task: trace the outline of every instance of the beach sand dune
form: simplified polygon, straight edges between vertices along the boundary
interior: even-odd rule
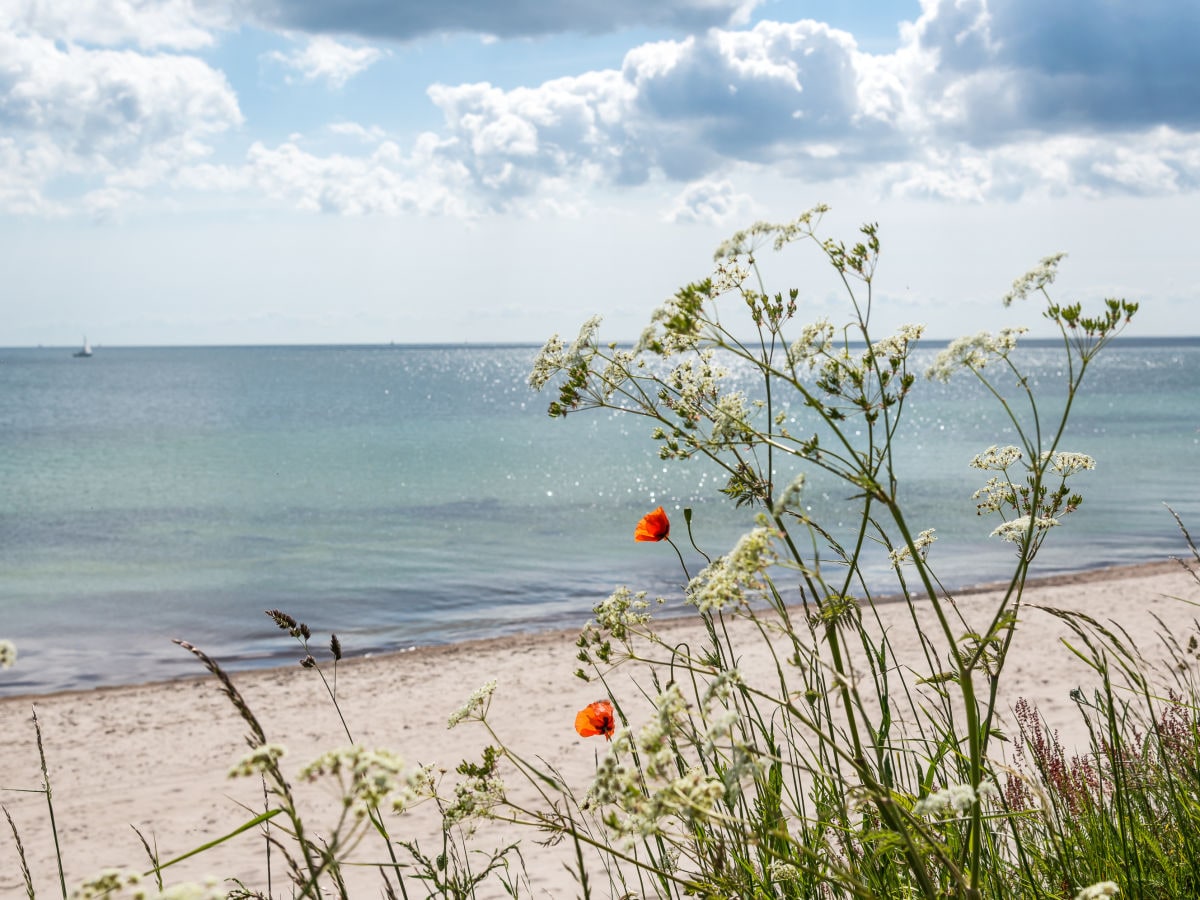
[[[0,799],[17,823],[39,895],[58,895],[58,881],[44,796],[11,790],[42,784],[30,710],[35,705],[44,736],[68,887],[108,866],[148,867],[135,825],[167,860],[237,826],[262,807],[261,784],[251,779],[228,779],[228,768],[245,752],[246,727],[212,677],[166,683],[0,700]],[[575,679],[575,631],[473,642],[343,662],[338,669],[338,697],[355,740],[364,746],[393,749],[411,763],[434,763],[446,769],[448,786],[460,759],[477,759],[489,736],[476,722],[447,730],[447,718],[477,688],[492,678],[499,682],[488,718],[507,744],[527,757],[544,759],[581,792],[587,787],[604,741],[578,738],[573,729],[575,711],[597,698],[598,687]],[[1180,636],[1194,630],[1200,587],[1177,563],[1167,562],[1031,581],[1006,674],[1005,707],[1023,696],[1035,705],[1068,746],[1083,744],[1085,735],[1069,696],[1070,689],[1095,683],[1094,673],[1061,645],[1070,628],[1032,605],[1081,610],[1100,620],[1118,621],[1150,660],[1163,657],[1157,634],[1164,625]],[[349,743],[317,673],[297,667],[235,675],[233,679],[261,720],[269,739],[287,747],[284,770],[292,774],[325,750]],[[265,889],[263,839],[253,830],[216,849],[172,868],[170,881],[233,876]],[[536,832],[483,829],[482,841],[520,838],[535,897],[575,896],[576,886],[562,864],[570,848],[541,848]],[[394,836],[417,837],[432,856],[442,849],[432,808],[387,819]],[[878,607],[902,660],[910,652],[915,666],[921,661],[907,606],[896,602]],[[311,823],[332,823],[338,808],[327,784],[302,785],[299,796]],[[0,839],[0,896],[24,894],[16,851],[7,834]],[[995,589],[958,595],[966,618],[984,618],[999,600]],[[355,869],[347,877],[352,896],[380,897],[381,879],[372,869]],[[677,640],[700,640],[695,621],[664,621],[659,628]],[[742,661],[747,678],[768,674],[765,655]],[[382,859],[380,841],[367,840],[358,853],[365,862]],[[634,695],[634,685],[618,674],[614,689]],[[274,889],[282,897],[284,878],[276,857]],[[480,896],[503,896],[495,884]]]

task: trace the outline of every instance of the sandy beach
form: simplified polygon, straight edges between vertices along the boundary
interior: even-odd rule
[[[227,770],[245,751],[245,725],[210,676],[175,682],[0,700],[0,799],[18,826],[39,895],[58,895],[57,876],[44,796],[14,791],[42,784],[30,711],[34,705],[44,734],[68,887],[108,866],[148,867],[135,825],[167,859],[242,824],[261,803],[261,787],[254,779],[228,779]],[[522,636],[424,649],[383,657],[344,660],[338,669],[338,697],[355,740],[365,746],[392,749],[412,763],[435,763],[447,770],[450,785],[459,760],[477,758],[488,737],[476,722],[447,730],[447,718],[478,687],[492,678],[498,681],[489,719],[511,748],[554,765],[580,792],[586,788],[603,741],[578,737],[572,728],[576,711],[596,698],[598,688],[574,678],[577,631]],[[1006,674],[1005,706],[1021,696],[1034,703],[1068,746],[1082,742],[1081,726],[1068,696],[1071,688],[1094,682],[1084,664],[1060,645],[1069,627],[1031,606],[1074,609],[1121,624],[1150,660],[1162,657],[1156,635],[1164,625],[1178,636],[1194,630],[1200,586],[1174,561],[1031,581]],[[262,721],[269,739],[287,747],[284,770],[292,774],[323,751],[348,743],[316,673],[297,667],[234,675],[234,681]],[[240,878],[264,890],[262,839],[253,831],[170,870],[175,881],[215,876]],[[525,857],[535,897],[574,896],[574,885],[557,852],[535,846],[536,833],[518,831],[528,849]],[[388,822],[394,836],[418,837],[431,854],[441,850],[432,810],[420,808]],[[917,650],[907,606],[896,602],[879,608],[900,653]],[[24,894],[16,852],[6,827],[0,841],[0,896]],[[299,795],[313,823],[329,822],[337,812],[327,788],[304,785]],[[993,610],[999,593],[987,589],[957,595],[967,619]],[[353,896],[380,896],[379,875],[366,868],[353,870],[347,879]],[[662,621],[659,630],[681,640],[695,637],[695,621]],[[383,856],[378,842],[363,844],[362,857],[369,862]],[[614,683],[632,695],[635,687],[622,674]],[[742,669],[753,679],[756,660],[746,659]],[[502,896],[498,885],[491,885],[480,896]],[[278,894],[284,882],[276,870],[274,886]]]

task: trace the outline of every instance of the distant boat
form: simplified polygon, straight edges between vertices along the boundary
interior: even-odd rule
[[[90,344],[86,336],[85,336],[82,348],[73,354],[75,358],[87,358],[92,356],[93,354]]]

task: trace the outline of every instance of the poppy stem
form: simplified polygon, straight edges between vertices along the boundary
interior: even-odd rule
[[[689,539],[692,546],[706,561],[710,566],[713,560],[702,550],[696,544],[692,530],[692,508],[686,507],[683,511],[684,517]]]
[[[675,551],[685,575],[686,583],[690,583],[691,577],[678,546],[668,536],[664,538],[672,547]]]

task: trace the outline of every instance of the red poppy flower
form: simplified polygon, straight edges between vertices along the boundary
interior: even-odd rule
[[[635,541],[657,542],[668,538],[670,529],[670,522],[662,506],[643,516],[635,528]]]
[[[575,727],[578,733],[584,737],[604,735],[606,740],[610,740],[615,730],[615,722],[613,706],[607,699],[591,703],[576,714]]]

